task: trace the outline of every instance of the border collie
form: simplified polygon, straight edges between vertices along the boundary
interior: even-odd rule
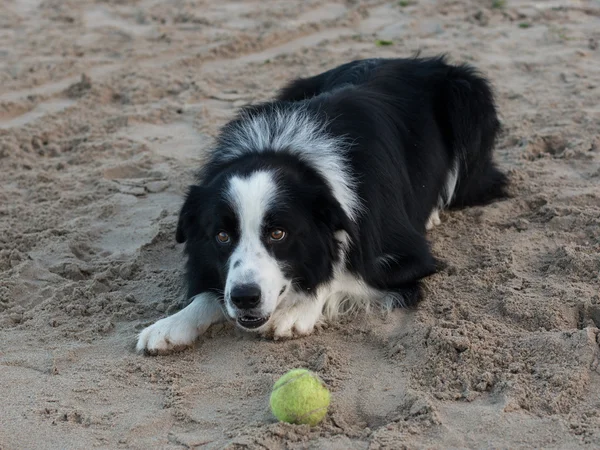
[[[492,152],[499,125],[490,84],[469,65],[451,65],[444,58],[372,59],[354,61],[312,77],[295,80],[282,89],[274,101],[247,107],[222,129],[207,164],[201,170],[182,207],[176,232],[176,242],[184,243],[187,256],[187,294],[192,303],[180,311],[145,328],[138,337],[137,350],[155,355],[190,345],[213,323],[231,319],[241,328],[278,339],[310,334],[317,325],[350,310],[366,310],[375,305],[385,308],[415,305],[421,297],[420,280],[434,273],[437,265],[425,237],[426,230],[440,223],[438,212],[444,208],[483,205],[506,195],[507,177],[494,166]]]

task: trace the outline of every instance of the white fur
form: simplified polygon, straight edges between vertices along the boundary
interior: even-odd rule
[[[459,171],[460,169],[458,157],[454,162],[453,166],[449,173],[447,177],[444,189],[444,195],[443,206],[448,207],[452,201],[454,196],[459,176]]]
[[[221,153],[223,160],[229,160],[250,152],[275,151],[286,151],[298,156],[319,173],[327,182],[334,196],[350,219],[355,221],[362,209],[355,187],[355,182],[348,167],[345,152],[349,145],[344,139],[333,137],[326,132],[327,122],[315,119],[303,108],[298,107],[292,110],[285,110],[274,108],[264,114],[248,117],[241,121],[222,138],[227,150]]]
[[[257,284],[261,290],[260,312],[264,316],[270,315],[275,309],[281,289],[290,283],[284,277],[279,262],[268,253],[264,243],[263,229],[265,215],[273,204],[276,196],[277,186],[272,174],[264,171],[254,173],[246,178],[232,177],[229,182],[229,188],[227,194],[232,206],[238,217],[240,225],[240,239],[229,260],[229,269],[225,289],[225,304],[229,315],[235,319],[239,313],[230,298],[231,291],[235,286],[247,284]]]
[[[438,200],[438,206],[432,209],[426,225],[426,230],[430,230],[442,223],[438,213],[448,207],[453,200],[459,178],[460,162],[458,157],[454,162],[452,167],[447,176],[443,191]]]
[[[430,230],[434,228],[434,226],[437,226],[441,224],[441,220],[439,216],[439,211],[436,207],[436,209],[433,209],[428,220],[426,224],[426,230]]]
[[[215,295],[207,293],[196,295],[187,307],[172,315],[162,319],[143,330],[139,335],[136,350],[140,352],[146,351],[152,354],[169,352],[190,345],[214,323],[224,321],[224,315]]]

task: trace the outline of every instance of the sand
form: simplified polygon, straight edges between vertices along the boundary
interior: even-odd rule
[[[359,449],[440,448],[598,448],[600,444],[600,47],[600,3],[596,1],[313,1],[3,0],[0,9],[0,449],[180,448]],[[133,353],[136,332],[186,303],[181,290],[182,248],[174,240],[176,218],[185,188],[217,131],[241,104],[268,99],[285,81],[358,58],[408,56],[420,49],[424,56],[446,51],[453,61],[469,61],[484,70],[496,88],[503,127],[496,158],[511,177],[513,198],[490,206],[443,213],[441,225],[428,234],[435,252],[448,266],[426,282],[426,297],[418,311],[348,318],[306,338],[283,342],[261,340],[226,326],[216,327],[192,349],[164,357],[144,357]],[[333,406],[325,422],[317,428],[277,424],[267,408],[271,384],[286,370],[301,366],[317,371],[330,386]]]

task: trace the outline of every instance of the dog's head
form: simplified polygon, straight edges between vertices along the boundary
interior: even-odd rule
[[[339,259],[339,243],[334,235],[341,230],[351,234],[352,224],[324,181],[296,163],[274,162],[263,156],[247,157],[222,171],[202,186],[192,186],[181,210],[177,231],[177,242],[185,242],[188,259],[188,277],[203,289],[215,289],[222,294],[227,313],[243,328],[257,330],[268,322],[271,315],[284,302],[294,302],[294,292],[313,293],[318,285],[332,278],[333,264]],[[203,277],[218,280],[219,286],[205,286],[202,281]]]

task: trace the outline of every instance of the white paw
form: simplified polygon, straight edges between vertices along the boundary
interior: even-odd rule
[[[431,213],[426,225],[426,230],[430,230],[434,228],[434,226],[437,226],[441,224],[441,220],[439,216],[439,210],[435,209],[431,212]]]
[[[173,351],[182,349],[193,344],[199,335],[198,328],[188,321],[181,320],[176,316],[171,316],[160,320],[143,330],[139,335],[136,347],[137,352],[145,352],[151,354],[165,354]]]
[[[136,347],[137,351],[152,354],[165,354],[192,345],[199,335],[204,333],[210,325],[224,320],[224,315],[215,296],[209,293],[201,293],[194,297],[188,306],[171,316],[160,320],[143,330],[139,335]]]
[[[276,340],[304,336],[311,334],[314,330],[321,316],[322,312],[299,307],[301,308],[294,308],[283,313],[273,317],[273,323],[272,327],[273,333],[273,338]]]

